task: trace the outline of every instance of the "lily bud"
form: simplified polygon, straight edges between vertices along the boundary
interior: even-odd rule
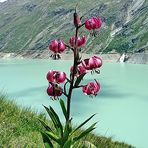
[[[75,12],[74,15],[74,23],[75,27],[78,27],[81,23],[79,15]]]

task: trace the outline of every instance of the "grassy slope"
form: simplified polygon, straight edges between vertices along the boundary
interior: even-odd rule
[[[104,24],[101,30],[98,35],[95,39],[88,37],[88,42],[84,50],[86,52],[98,52],[105,48],[110,41],[110,32],[124,24],[126,20],[128,11],[133,4],[130,0],[110,1],[112,0],[85,0],[81,1],[77,0],[51,0],[53,1],[45,0],[16,0],[12,3],[6,3],[0,7],[0,50],[7,51],[7,52],[14,51],[30,49],[38,49],[42,50],[47,48],[49,41],[56,37],[57,38],[64,38],[64,41],[68,43],[69,37],[71,35],[73,35],[73,31],[72,18],[75,6],[78,2],[79,6],[80,14],[86,16],[84,17],[89,17],[93,15],[100,15],[103,20]],[[106,51],[111,51],[109,50],[115,49],[119,51],[127,49],[127,45],[126,47],[125,45],[130,43],[130,48],[128,48],[130,50],[144,46],[147,42],[148,29],[147,20],[145,24],[141,29],[141,25],[147,18],[147,3],[146,0],[141,8],[143,8],[142,12],[138,10],[133,16],[132,21],[128,24],[128,28],[122,30],[122,32],[113,39]],[[133,45],[131,41],[137,37],[137,39]],[[91,43],[93,39],[94,41],[93,46]],[[139,33],[142,28],[143,32]],[[85,30],[81,31],[85,34]],[[125,33],[130,31],[130,33]]]
[[[14,102],[10,101],[8,101],[6,97],[2,96],[0,96],[0,140],[0,146],[3,147],[8,148],[6,147],[12,148],[16,147],[23,148],[25,147],[30,148],[30,147],[35,148],[42,148],[43,146],[42,139],[39,131],[43,128],[41,126],[37,119],[38,117],[43,119],[50,123],[50,122],[46,120],[44,114],[40,114],[38,115],[30,110],[30,109],[18,107]],[[92,134],[85,138],[85,140],[88,140],[95,144],[97,147],[106,148],[131,148],[133,147],[126,144],[117,142],[113,142],[111,138],[99,137],[96,136]],[[82,147],[82,145],[78,144],[74,147]]]
[[[132,49],[138,49],[143,48],[148,49],[148,31],[148,1],[145,1],[144,5],[142,6],[145,6],[138,11],[140,12],[135,12],[135,16],[133,20],[123,27],[122,31],[118,34],[115,37],[109,45],[106,50],[107,51],[111,50],[112,49],[118,49],[119,52],[126,51],[124,50],[131,52],[134,50]]]

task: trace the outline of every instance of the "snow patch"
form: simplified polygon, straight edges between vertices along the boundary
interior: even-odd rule
[[[0,0],[0,3],[2,3],[8,0]]]

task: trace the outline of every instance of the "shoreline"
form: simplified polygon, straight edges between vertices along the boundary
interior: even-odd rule
[[[36,51],[34,50],[28,50],[24,51],[20,51],[15,53],[13,52],[8,53],[4,52],[0,52],[0,59],[48,59],[52,60],[51,56],[51,52],[50,54],[49,50]],[[133,53],[129,53],[127,54],[126,55],[127,59],[126,59],[125,63],[140,64],[148,64],[148,53],[137,53],[131,54]],[[93,54],[81,53],[80,56],[82,56],[83,59],[88,58],[94,55],[100,56],[104,62],[118,62],[122,55],[118,53],[114,53],[100,54]],[[61,60],[71,60],[73,55],[73,53],[62,53],[61,56]]]

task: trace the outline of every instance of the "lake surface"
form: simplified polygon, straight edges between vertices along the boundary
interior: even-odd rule
[[[98,121],[97,128],[94,133],[100,134],[104,136],[112,136],[113,139],[129,143],[139,148],[148,148],[148,86],[148,65],[135,65],[129,64],[109,63],[105,63],[101,69],[101,75],[96,75],[87,74],[84,82],[92,81],[93,77],[99,80],[101,84],[101,90],[97,97],[90,98],[82,93],[81,89],[79,89],[74,92],[72,104],[72,110],[73,122],[77,123],[77,124],[87,118],[94,113],[98,113],[95,117],[90,123],[90,124],[97,120]],[[10,99],[14,99],[19,104],[23,106],[30,106],[34,109],[40,111],[44,111],[42,104],[47,105],[51,105],[56,108],[57,112],[61,115],[58,102],[50,100],[50,99],[46,93],[46,89],[48,85],[46,78],[47,71],[51,69],[64,71],[69,73],[69,69],[71,66],[72,62],[68,61],[60,61],[38,60],[0,60],[0,91],[4,93],[6,92]]]

